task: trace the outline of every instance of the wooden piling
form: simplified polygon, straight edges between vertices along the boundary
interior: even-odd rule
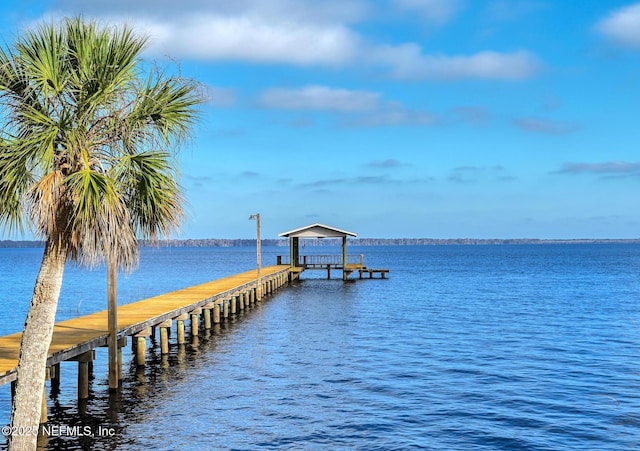
[[[176,318],[177,330],[177,343],[180,345],[185,344],[185,326],[184,322],[187,318],[188,320],[189,315],[185,313]]]
[[[61,370],[60,363],[57,363],[50,367],[50,379],[51,391],[53,395],[59,393],[60,388],[60,384]]]
[[[169,330],[172,326],[172,320],[170,319],[162,322],[157,325],[158,328],[160,328],[160,343],[161,355],[165,355],[169,353]]]
[[[215,324],[219,324],[221,321],[221,304],[218,303],[214,305],[213,314],[213,323]]]
[[[134,336],[134,340],[136,343],[136,364],[139,366],[145,366],[146,362],[146,338],[151,335],[151,328],[147,328]]]
[[[190,315],[191,321],[191,337],[198,336],[199,332],[199,317],[202,312],[202,309],[197,309],[193,311],[192,311]]]
[[[81,400],[85,399],[89,397],[89,363],[92,362],[94,351],[88,351],[72,359],[73,360],[78,362],[78,399]]]
[[[204,326],[205,330],[207,330],[211,329],[212,325],[211,318],[211,308],[203,308],[202,311],[203,312]]]
[[[140,336],[135,336],[136,344],[136,366],[145,366],[146,362],[146,337]]]
[[[123,373],[122,369],[123,363],[122,352],[122,348],[126,346],[127,344],[127,338],[126,336],[121,338],[118,341],[118,365],[117,372],[118,382],[119,386],[123,378]]]

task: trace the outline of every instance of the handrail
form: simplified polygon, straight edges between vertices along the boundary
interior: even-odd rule
[[[300,255],[298,259],[297,266],[343,266],[343,256],[335,254],[334,255],[314,254],[308,255]],[[357,265],[364,266],[364,257],[361,253],[360,255],[348,255],[346,264],[351,265]],[[290,256],[278,256],[277,258],[278,264],[290,264]]]

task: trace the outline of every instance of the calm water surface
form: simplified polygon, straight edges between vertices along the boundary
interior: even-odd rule
[[[253,309],[183,347],[173,345],[169,356],[161,357],[157,345],[149,349],[148,364],[142,371],[130,365],[131,355],[126,351],[122,393],[109,396],[106,375],[106,350],[99,348],[92,383],[92,399],[79,404],[76,398],[76,363],[63,363],[61,392],[49,400],[51,424],[114,427],[114,437],[52,437],[44,449],[302,449],[605,450],[640,450],[640,245],[619,245],[573,245],[374,247],[350,248],[350,253],[364,253],[367,266],[391,268],[390,279],[344,283],[340,280],[324,280],[325,272],[306,272],[304,282],[283,289]],[[191,249],[144,249],[139,271],[118,281],[121,304],[253,268],[255,258],[254,248],[195,248]],[[21,330],[42,250],[0,249],[0,303],[3,313],[0,335]],[[68,267],[58,314],[60,320],[106,308],[105,270],[90,272]],[[0,388],[0,423],[9,422],[10,400],[8,385]],[[264,261],[270,265],[286,248],[265,248]],[[305,252],[327,253],[327,248],[306,248]]]

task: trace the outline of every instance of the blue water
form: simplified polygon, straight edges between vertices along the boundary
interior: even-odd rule
[[[106,378],[106,350],[98,350],[90,400],[77,403],[74,362],[63,363],[61,393],[49,400],[51,424],[114,427],[114,437],[51,437],[47,449],[306,449],[597,450],[640,450],[640,244],[548,245],[377,247],[350,248],[350,254],[364,253],[367,266],[390,268],[390,280],[328,281],[324,272],[305,273],[303,283],[284,288],[255,308],[181,348],[173,344],[170,355],[162,358],[156,346],[149,350],[148,365],[141,371],[130,365],[131,355],[125,351],[125,377],[121,394],[109,396]],[[138,272],[119,280],[119,298],[123,303],[253,268],[256,256],[252,248],[144,249]],[[0,249],[0,305],[3,311],[0,334],[21,329],[42,250]],[[65,278],[58,316],[63,319],[104,309],[106,294],[104,269],[88,272],[70,266]],[[0,388],[0,423],[8,422],[10,406],[8,385]],[[287,254],[287,248],[264,248],[264,264],[274,263],[276,254]],[[327,253],[327,248],[306,248],[305,252]]]

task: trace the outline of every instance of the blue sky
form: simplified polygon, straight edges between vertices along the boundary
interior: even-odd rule
[[[256,223],[247,219],[251,213],[261,212],[264,238],[317,221],[356,232],[362,237],[507,238],[632,238],[640,236],[640,3],[626,1],[462,0],[194,0],[28,1],[2,2],[0,17],[3,39],[10,42],[16,34],[42,20],[80,13],[107,23],[129,22],[151,39],[144,58],[170,65],[206,85],[209,99],[192,143],[180,152],[183,184],[190,207],[179,238],[253,237]]]

